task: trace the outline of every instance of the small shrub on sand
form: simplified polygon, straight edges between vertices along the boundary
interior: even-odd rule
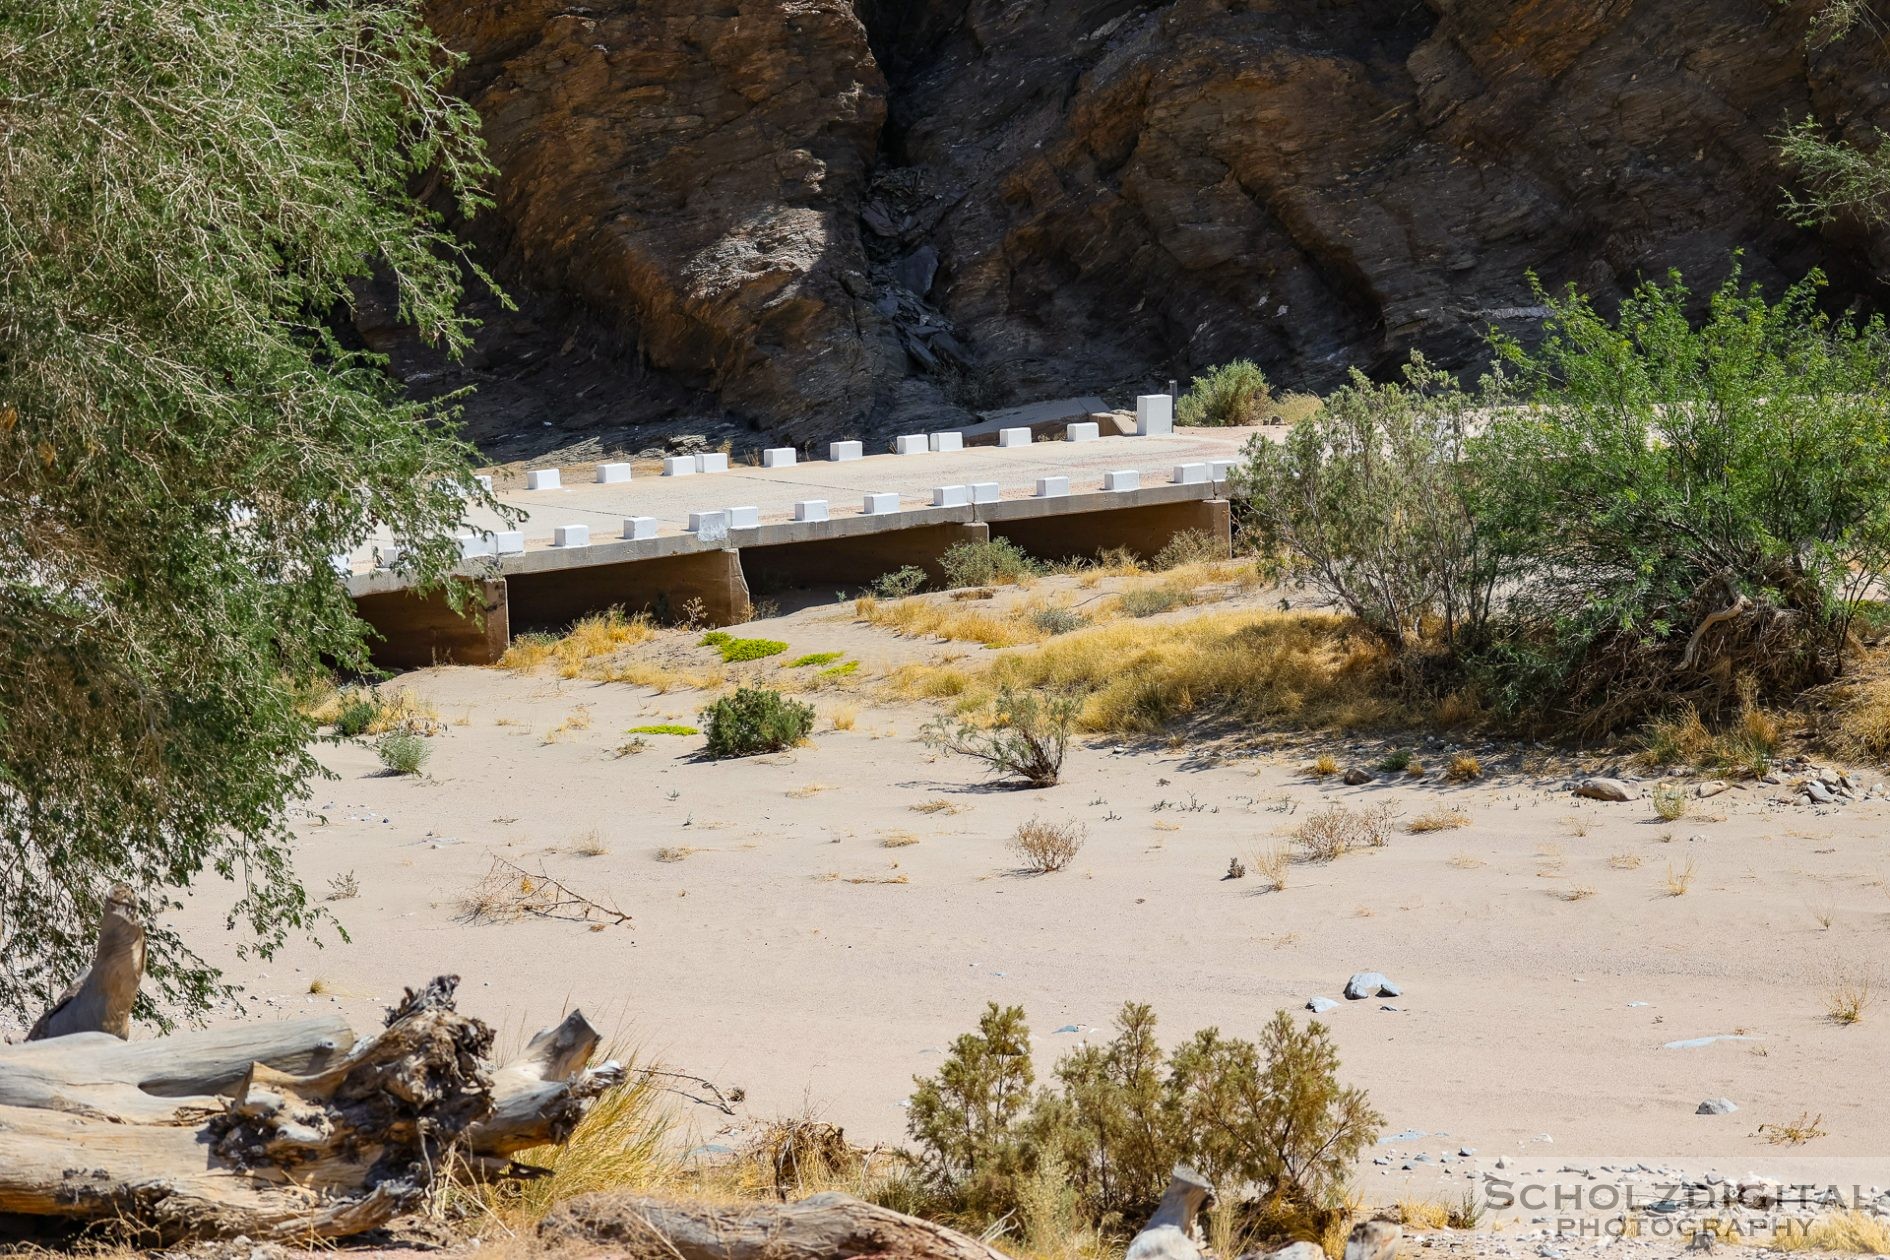
[[[1683,865],[1677,868],[1672,862],[1668,864],[1663,887],[1668,896],[1675,897],[1685,896],[1690,889],[1696,873],[1696,865],[1693,857],[1688,857]]]
[[[1259,850],[1250,857],[1249,862],[1253,873],[1265,887],[1274,892],[1284,891],[1287,886],[1293,850],[1288,846],[1283,844]]]
[[[1655,784],[1652,795],[1653,804],[1657,816],[1664,821],[1673,822],[1683,817],[1689,812],[1690,802],[1685,785],[1669,782]]]
[[[938,560],[948,588],[958,588],[1021,583],[1044,572],[1041,563],[1029,556],[1008,538],[995,537],[982,541],[967,541],[954,544]]]
[[[1468,782],[1481,778],[1483,771],[1479,759],[1473,755],[1465,753],[1456,753],[1451,756],[1447,766],[1445,776],[1448,781],[1455,783]]]
[[[1170,583],[1136,586],[1122,592],[1117,601],[1117,607],[1124,616],[1139,619],[1171,612],[1193,604],[1193,593],[1182,586]]]
[[[841,659],[845,653],[834,651],[805,654],[787,663],[787,668],[797,668],[829,665]]]
[[[1803,1111],[1796,1121],[1775,1124],[1769,1123],[1759,1125],[1754,1136],[1763,1137],[1769,1144],[1797,1146],[1828,1135],[1822,1127],[1822,1116]]]
[[[1191,426],[1236,427],[1261,424],[1272,414],[1270,386],[1262,370],[1250,360],[1237,359],[1209,369],[1193,379],[1188,390],[1177,402],[1175,418],[1178,423]]]
[[[847,705],[834,709],[830,715],[830,725],[834,731],[849,731],[855,728],[857,720],[857,708]]]
[[[1405,773],[1413,763],[1414,755],[1409,749],[1393,749],[1384,755],[1376,765],[1379,770],[1389,773]]]
[[[1149,567],[1158,571],[1171,570],[1183,566],[1205,564],[1228,559],[1228,545],[1205,531],[1189,529],[1178,532],[1151,558]]]
[[[1783,738],[1779,719],[1757,706],[1752,679],[1743,677],[1738,685],[1740,703],[1737,715],[1715,728],[1708,728],[1694,708],[1686,705],[1673,714],[1650,723],[1643,737],[1642,761],[1656,767],[1691,766],[1733,778],[1756,778],[1766,774]]]
[[[1816,1217],[1808,1222],[1782,1221],[1769,1237],[1770,1247],[1782,1251],[1809,1250],[1834,1253],[1882,1256],[1890,1254],[1890,1222],[1860,1209],[1853,1208]]]
[[[827,667],[818,671],[818,677],[832,679],[844,678],[856,674],[861,664],[857,661],[847,661],[840,664]]]
[[[788,645],[783,641],[754,638],[739,638],[722,631],[712,631],[701,638],[700,645],[715,647],[724,663],[736,663],[749,662],[784,653]]]
[[[1611,869],[1623,871],[1638,869],[1642,864],[1642,859],[1639,855],[1623,852],[1611,855],[1608,860],[1608,865]]]
[[[1339,773],[1342,767],[1339,762],[1332,754],[1321,754],[1308,767],[1307,772],[1311,777],[1319,779],[1328,778]]]
[[[657,632],[649,618],[641,614],[629,617],[619,608],[579,619],[563,636],[528,634],[516,637],[498,663],[500,668],[518,672],[528,671],[554,661],[563,677],[574,678],[584,673],[588,662],[653,638]]]
[[[871,583],[869,588],[876,597],[887,600],[899,600],[916,593],[926,585],[928,576],[925,570],[916,566],[908,565],[882,575]]]
[[[921,739],[930,747],[983,761],[993,772],[1019,777],[1032,787],[1050,787],[1058,781],[1077,710],[1076,702],[1065,696],[1004,688],[994,702],[991,725],[983,726],[965,720],[936,719],[921,730]]]
[[[700,733],[697,727],[675,723],[663,723],[634,726],[626,729],[626,734],[639,735],[680,736],[693,736]]]
[[[1065,634],[1082,628],[1088,624],[1087,619],[1070,609],[1063,607],[1046,607],[1035,612],[1030,616],[1033,626],[1047,635]]]
[[[1307,817],[1294,829],[1293,838],[1312,862],[1330,862],[1358,847],[1381,847],[1388,842],[1393,814],[1390,806],[1384,805],[1354,810],[1343,804],[1336,804]]]
[[[890,848],[908,847],[920,843],[920,837],[911,832],[895,830],[883,834],[879,842],[881,848]]]
[[[376,745],[377,756],[385,768],[398,775],[418,775],[431,757],[431,749],[425,737],[406,731],[395,731],[382,736]]]
[[[1840,975],[1826,996],[1826,1012],[1831,1021],[1842,1026],[1850,1026],[1861,1022],[1872,1001],[1871,984],[1868,977]]]
[[[1009,842],[1009,848],[1019,859],[1027,870],[1041,874],[1062,870],[1074,859],[1086,840],[1087,830],[1081,823],[1073,820],[1053,824],[1034,817],[1019,825]]]
[[[1467,811],[1457,807],[1433,809],[1413,818],[1406,829],[1413,834],[1424,834],[1438,831],[1456,829],[1470,825],[1471,820]]]
[[[342,693],[335,707],[333,726],[338,734],[350,738],[356,738],[365,733],[379,711],[379,706],[372,692],[365,689],[351,689]]]
[[[798,743],[811,732],[815,715],[812,706],[783,697],[779,692],[763,688],[744,687],[704,708],[699,716],[706,738],[706,753],[713,758],[739,757],[777,751]]]

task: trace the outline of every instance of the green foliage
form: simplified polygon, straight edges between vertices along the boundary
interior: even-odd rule
[[[1190,605],[1193,601],[1192,592],[1173,585],[1148,584],[1130,588],[1122,592],[1118,599],[1120,610],[1126,615],[1137,619],[1163,614]]]
[[[706,752],[713,758],[738,757],[782,750],[803,740],[812,729],[815,715],[811,706],[785,697],[771,689],[743,687],[703,708],[700,718],[706,738]]]
[[[418,775],[431,756],[431,747],[425,737],[409,731],[393,731],[382,736],[376,744],[376,753],[383,766],[397,775]]]
[[[1703,321],[1688,318],[1694,299],[1678,277],[1638,287],[1611,322],[1573,291],[1543,300],[1554,311],[1537,350],[1497,340],[1513,393],[1526,405],[1499,412],[1482,440],[1475,514],[1495,546],[1528,570],[1504,608],[1509,631],[1488,665],[1493,699],[1509,710],[1562,706],[1580,713],[1587,729],[1606,729],[1647,718],[1684,697],[1704,714],[1729,710],[1745,685],[1762,698],[1835,677],[1850,642],[1851,613],[1860,594],[1880,587],[1890,561],[1890,347],[1881,320],[1859,325],[1830,319],[1818,311],[1816,274],[1771,303],[1734,275],[1709,297]]]
[[[1181,566],[1228,559],[1228,549],[1226,543],[1204,530],[1188,529],[1176,533],[1150,560],[1150,567],[1160,572]]]
[[[1270,387],[1261,369],[1249,360],[1238,359],[1211,369],[1194,378],[1187,393],[1177,402],[1176,419],[1180,424],[1192,426],[1244,426],[1262,423],[1270,414]]]
[[[449,438],[451,401],[408,402],[373,356],[336,337],[358,284],[378,275],[399,297],[398,316],[451,353],[467,341],[456,305],[468,260],[435,211],[412,194],[425,181],[470,214],[486,171],[472,110],[446,92],[454,62],[423,27],[416,0],[67,0],[0,5],[0,503],[0,806],[0,1006],[17,1013],[42,1006],[88,962],[95,916],[106,889],[121,880],[155,903],[209,871],[235,881],[240,950],[267,952],[320,917],[294,875],[282,809],[322,772],[308,751],[315,727],[282,679],[367,667],[360,624],[330,562],[383,524],[405,545],[416,577],[436,579],[457,562],[463,487],[474,488],[471,450]],[[138,1014],[200,1011],[224,991],[212,970],[161,924],[149,934],[149,988]]]
[[[1049,787],[1057,782],[1080,703],[1074,697],[1002,687],[994,703],[990,726],[939,717],[922,729],[921,738],[928,746],[981,760],[994,772],[1016,776],[1032,787]]]
[[[1278,577],[1299,574],[1400,652],[1417,648],[1425,621],[1435,622],[1449,646],[1476,639],[1487,622],[1498,571],[1465,500],[1471,476],[1469,434],[1480,401],[1414,354],[1403,383],[1377,384],[1354,370],[1350,383],[1329,396],[1322,411],[1296,425],[1278,443],[1256,436],[1235,481],[1247,531]]]
[[[380,705],[373,693],[365,688],[355,688],[347,691],[338,700],[333,726],[337,734],[349,738],[356,738],[364,734],[379,714]]]
[[[954,588],[1017,583],[1043,572],[1043,566],[1007,538],[996,537],[986,540],[955,543],[939,559],[946,587]]]
[[[871,584],[872,593],[879,598],[888,599],[904,598],[917,592],[926,585],[928,578],[925,570],[917,566],[907,565],[896,570],[882,575]]]
[[[860,664],[858,661],[848,661],[843,663],[822,669],[818,673],[818,677],[835,678],[848,676],[857,672]]]
[[[1377,762],[1377,768],[1382,771],[1392,773],[1402,773],[1411,765],[1413,758],[1413,753],[1407,749],[1394,749],[1389,752]]]
[[[1830,137],[1826,126],[1809,117],[1777,137],[1785,164],[1795,169],[1804,186],[1802,190],[1786,190],[1786,211],[1793,221],[1808,227],[1849,219],[1877,228],[1890,221],[1890,133],[1874,128],[1866,145]]]
[[[1083,627],[1089,623],[1086,618],[1070,609],[1061,607],[1052,607],[1039,610],[1031,615],[1031,622],[1034,628],[1047,634],[1054,635],[1068,633]]]
[[[805,654],[788,663],[788,668],[796,668],[812,666],[822,666],[830,664],[842,658],[845,653],[834,651]]]
[[[626,729],[625,734],[638,735],[692,736],[700,733],[698,728],[683,724],[666,723],[634,726]]]
[[[700,645],[716,647],[723,662],[730,663],[748,662],[780,654],[786,651],[788,645],[783,641],[754,638],[739,638],[720,631],[704,634]]]
[[[1130,1002],[1121,1010],[1111,1042],[1075,1049],[1056,1064],[1054,1086],[1035,1091],[1028,1030],[1021,1008],[989,1005],[976,1032],[958,1038],[935,1078],[918,1078],[907,1119],[925,1175],[946,1209],[989,1220],[1029,1206],[1045,1166],[1062,1172],[1089,1217],[1110,1228],[1139,1223],[1159,1200],[1175,1162],[1187,1161],[1229,1198],[1250,1189],[1281,1210],[1274,1218],[1327,1211],[1342,1203],[1348,1169],[1384,1124],[1363,1093],[1339,1084],[1337,1055],[1325,1026],[1279,1011],[1252,1042],[1205,1028],[1165,1057],[1156,1036],[1156,1016],[1148,1006]]]

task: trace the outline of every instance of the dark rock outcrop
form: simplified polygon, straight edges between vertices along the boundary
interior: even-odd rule
[[[1352,365],[1383,373],[1415,347],[1452,366],[1475,366],[1492,323],[1526,335],[1537,321],[1526,273],[1608,298],[1674,267],[1702,286],[1721,279],[1737,249],[1748,277],[1774,287],[1822,265],[1838,298],[1873,301],[1890,255],[1882,234],[1803,231],[1784,220],[1776,133],[1807,114],[1858,136],[1890,118],[1890,81],[1874,38],[1815,52],[1805,46],[1806,7],[1752,0],[869,0],[599,0],[581,7],[540,0],[431,0],[429,19],[469,59],[459,84],[481,113],[502,178],[473,238],[524,307],[483,334],[480,354],[502,358],[512,341],[591,347],[581,426],[723,411],[793,439],[954,423],[968,407],[1144,386],[1243,354],[1287,387],[1326,387]],[[512,381],[473,417],[496,426],[574,422],[554,372],[536,393]],[[479,359],[442,382],[498,375]]]

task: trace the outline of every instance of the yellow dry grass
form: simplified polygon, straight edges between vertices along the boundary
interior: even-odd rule
[[[1394,694],[1391,662],[1384,647],[1347,617],[1320,613],[1223,610],[1163,624],[1158,634],[1134,621],[1105,624],[1060,636],[1032,650],[1006,653],[983,666],[917,665],[894,671],[888,681],[900,695],[912,698],[960,698],[965,709],[984,707],[1002,686],[1064,690],[1082,697],[1077,726],[1091,732],[1153,732],[1178,719],[1211,712],[1246,722],[1301,728],[1379,726],[1413,716]]]
[[[1459,807],[1433,809],[1415,817],[1407,825],[1407,830],[1414,834],[1424,834],[1438,831],[1457,829],[1470,825],[1471,820],[1468,812]]]
[[[562,678],[575,678],[585,674],[588,663],[598,658],[612,655],[626,647],[648,641],[656,636],[657,630],[645,615],[627,616],[618,608],[580,619],[561,637],[542,635],[520,635],[499,660],[499,667],[517,672],[527,672],[547,663],[555,663]]]
[[[1810,1250],[1865,1255],[1890,1255],[1890,1221],[1857,1209],[1851,1209],[1817,1217],[1807,1222],[1786,1222],[1774,1231],[1770,1241],[1774,1249],[1784,1251]]]

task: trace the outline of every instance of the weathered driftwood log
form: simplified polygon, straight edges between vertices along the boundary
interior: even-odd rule
[[[110,889],[102,909],[99,935],[92,964],[29,1029],[28,1042],[86,1032],[103,1032],[122,1040],[129,1036],[130,1015],[145,969],[145,933],[134,891],[122,884]]]
[[[597,1093],[622,1073],[583,1070],[597,1036],[579,1013],[535,1038],[519,1061],[500,1069],[498,1087],[483,1064],[492,1044],[490,1028],[453,1010],[454,977],[444,977],[389,1011],[386,1029],[359,1044],[337,1019],[312,1019],[124,1043],[93,1033],[0,1049],[0,1213],[115,1222],[129,1231],[163,1242],[199,1237],[303,1240],[360,1233],[413,1208],[449,1168],[481,1122],[500,1121],[483,1142],[495,1155],[566,1137]]]
[[[847,1260],[851,1257],[871,1257],[875,1260],[1006,1260],[1002,1253],[955,1230],[835,1193],[819,1194],[793,1204],[740,1204],[680,1203],[631,1193],[602,1193],[580,1196],[556,1208],[539,1227],[543,1241],[602,1244],[627,1260]]]
[[[1158,1207],[1144,1227],[1131,1242],[1124,1260],[1201,1260],[1202,1254],[1195,1238],[1196,1217],[1213,1196],[1212,1187],[1201,1175],[1188,1166],[1179,1164],[1171,1171],[1171,1180]]]

